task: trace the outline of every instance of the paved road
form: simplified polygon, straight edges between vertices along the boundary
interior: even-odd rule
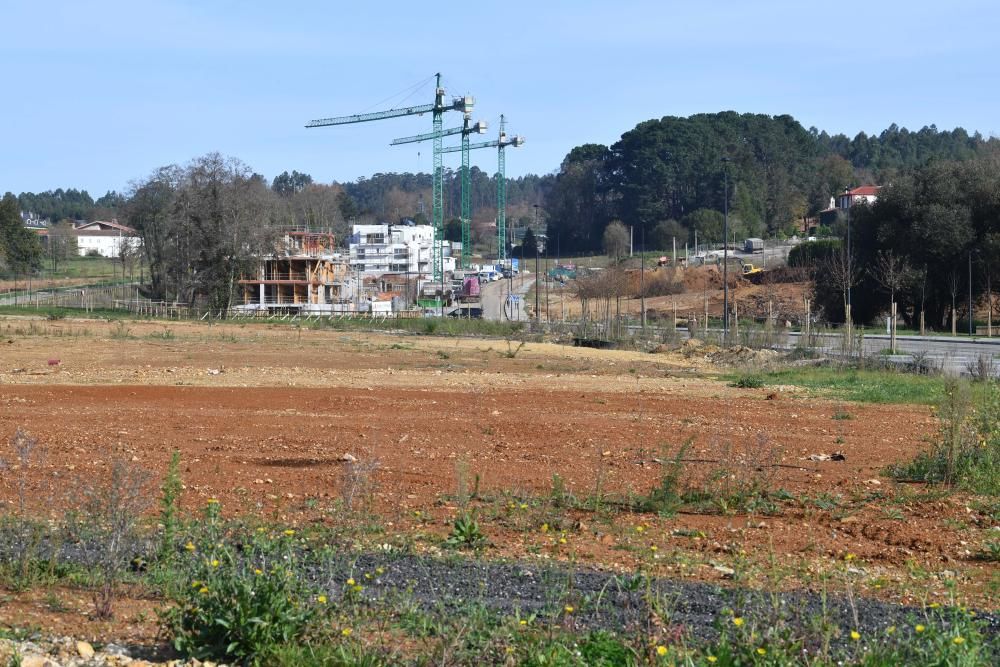
[[[535,279],[529,274],[522,273],[512,280],[500,280],[483,285],[481,293],[481,301],[483,308],[483,318],[490,320],[515,320],[522,321],[527,320],[523,295],[529,290]]]
[[[992,358],[997,368],[994,372],[1000,369],[1000,339],[976,338],[941,336],[897,336],[897,353],[905,355],[926,354],[929,361],[941,366],[943,370],[961,374],[967,374],[969,366],[978,362],[980,357]],[[867,356],[876,355],[889,348],[889,336],[884,334],[873,335],[866,333],[864,337],[864,348],[863,353]],[[821,336],[820,347],[833,351],[840,350],[842,338],[838,335]],[[799,334],[793,332],[789,337],[789,343],[794,346],[798,343]]]

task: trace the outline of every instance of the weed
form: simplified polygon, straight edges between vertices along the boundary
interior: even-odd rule
[[[177,527],[178,529],[177,502],[183,487],[179,472],[180,460],[180,450],[173,450],[167,473],[161,488],[160,505],[160,522],[163,527],[159,553],[161,560],[167,561],[172,559],[175,553]]]
[[[118,320],[120,321],[116,321],[111,333],[111,338],[117,340],[123,340],[132,338],[131,329],[127,327],[124,321]]]
[[[341,497],[345,508],[350,511],[355,509],[355,503],[360,498],[364,499],[366,507],[370,507],[375,491],[374,473],[380,468],[381,462],[377,459],[360,460],[349,457],[344,463],[340,481]]]
[[[987,495],[1000,495],[1000,393],[994,383],[987,383],[980,405],[974,408],[968,381],[947,377],[938,410],[941,426],[939,438],[928,451],[922,452],[912,461],[890,467],[888,473],[896,479],[928,482],[960,487]]]
[[[996,362],[992,355],[983,353],[976,358],[967,362],[966,366],[966,370],[973,380],[977,382],[984,382],[989,381],[997,377],[997,371]]]
[[[510,338],[506,339],[507,348],[506,352],[501,353],[501,356],[512,359],[516,358],[517,355],[526,344],[526,341],[521,340],[516,348],[512,347]]]
[[[660,477],[659,483],[646,498],[640,500],[639,504],[641,509],[645,511],[653,511],[667,516],[675,514],[682,504],[681,478],[684,471],[684,460],[693,443],[693,438],[687,441],[681,446],[673,457],[665,457],[663,464],[664,470]]]
[[[1000,541],[995,540],[985,542],[983,549],[975,556],[978,560],[987,562],[1000,563]]]
[[[192,543],[185,565],[190,575],[190,582],[175,599],[176,604],[161,613],[162,623],[176,650],[188,657],[231,661],[243,664],[265,664],[269,655],[281,646],[298,642],[317,619],[324,615],[328,601],[325,595],[311,593],[295,574],[301,565],[302,552],[293,546],[294,530],[287,530],[275,538],[264,532],[256,532],[241,544],[239,552],[219,539],[221,508],[217,502],[210,502],[205,508],[203,521],[205,529],[197,543]]]
[[[466,548],[477,550],[487,545],[487,539],[481,530],[478,520],[477,512],[474,510],[462,512],[458,515],[453,523],[452,531],[445,542],[449,547],[462,549]]]
[[[111,462],[110,473],[106,480],[85,484],[81,491],[80,510],[71,523],[74,533],[79,537],[85,563],[94,575],[97,584],[92,594],[95,614],[98,618],[107,619],[113,616],[115,603],[118,597],[120,582],[139,544],[139,519],[150,504],[146,489],[150,476],[148,472],[118,457]]]
[[[839,411],[834,413],[832,417],[833,420],[852,420],[854,416],[850,413],[845,411]]]

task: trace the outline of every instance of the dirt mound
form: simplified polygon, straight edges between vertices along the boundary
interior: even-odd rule
[[[719,365],[732,366],[767,363],[774,360],[781,355],[777,351],[762,349],[758,350],[739,345],[724,349],[716,348],[706,354],[706,359],[715,364]]]

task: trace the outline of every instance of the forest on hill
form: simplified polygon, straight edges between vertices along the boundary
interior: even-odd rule
[[[725,112],[684,117],[669,117],[640,123],[612,145],[585,144],[572,149],[563,161],[546,198],[549,237],[560,239],[563,248],[585,251],[599,249],[604,228],[614,219],[632,227],[655,247],[666,248],[672,236],[684,242],[697,230],[701,239],[721,243],[722,212],[728,200],[730,223],[737,238],[752,236],[770,237],[793,233],[799,221],[828,207],[831,198],[851,186],[889,183],[901,175],[933,161],[962,161],[1000,153],[1000,140],[969,133],[960,128],[941,132],[933,125],[914,132],[893,125],[878,135],[859,134],[852,139],[804,127],[791,117]]]

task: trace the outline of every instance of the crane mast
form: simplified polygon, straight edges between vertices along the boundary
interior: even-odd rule
[[[466,145],[443,148],[444,153],[463,151],[463,158],[472,150],[487,148],[498,148],[497,197],[497,220],[498,258],[501,262],[506,260],[506,193],[505,170],[505,150],[506,146],[520,147],[525,141],[524,137],[517,135],[508,138],[505,131],[505,118],[501,114],[499,138],[495,140]],[[462,135],[464,140],[467,135]],[[463,245],[463,254],[465,249]]]
[[[436,73],[435,78],[435,99],[433,104],[419,105],[375,112],[313,120],[306,123],[306,128],[324,127],[373,121],[413,115],[432,114],[433,162],[433,181],[432,204],[433,227],[434,233],[432,263],[434,280],[440,280],[443,276],[441,242],[443,238],[443,177],[442,160],[443,114],[448,111],[471,112],[475,100],[470,96],[455,97],[447,106],[444,101],[444,90],[441,86],[441,73]]]
[[[471,123],[471,113],[465,113],[462,127],[449,128],[441,131],[441,136],[448,136],[458,134],[462,135],[461,209],[462,243],[461,268],[469,268],[471,261],[470,227],[471,221],[471,183],[469,165],[469,136],[474,133],[484,134],[488,124],[484,121],[478,121],[474,124]],[[436,133],[428,133],[393,140],[390,145],[397,145],[420,142],[436,138]]]

